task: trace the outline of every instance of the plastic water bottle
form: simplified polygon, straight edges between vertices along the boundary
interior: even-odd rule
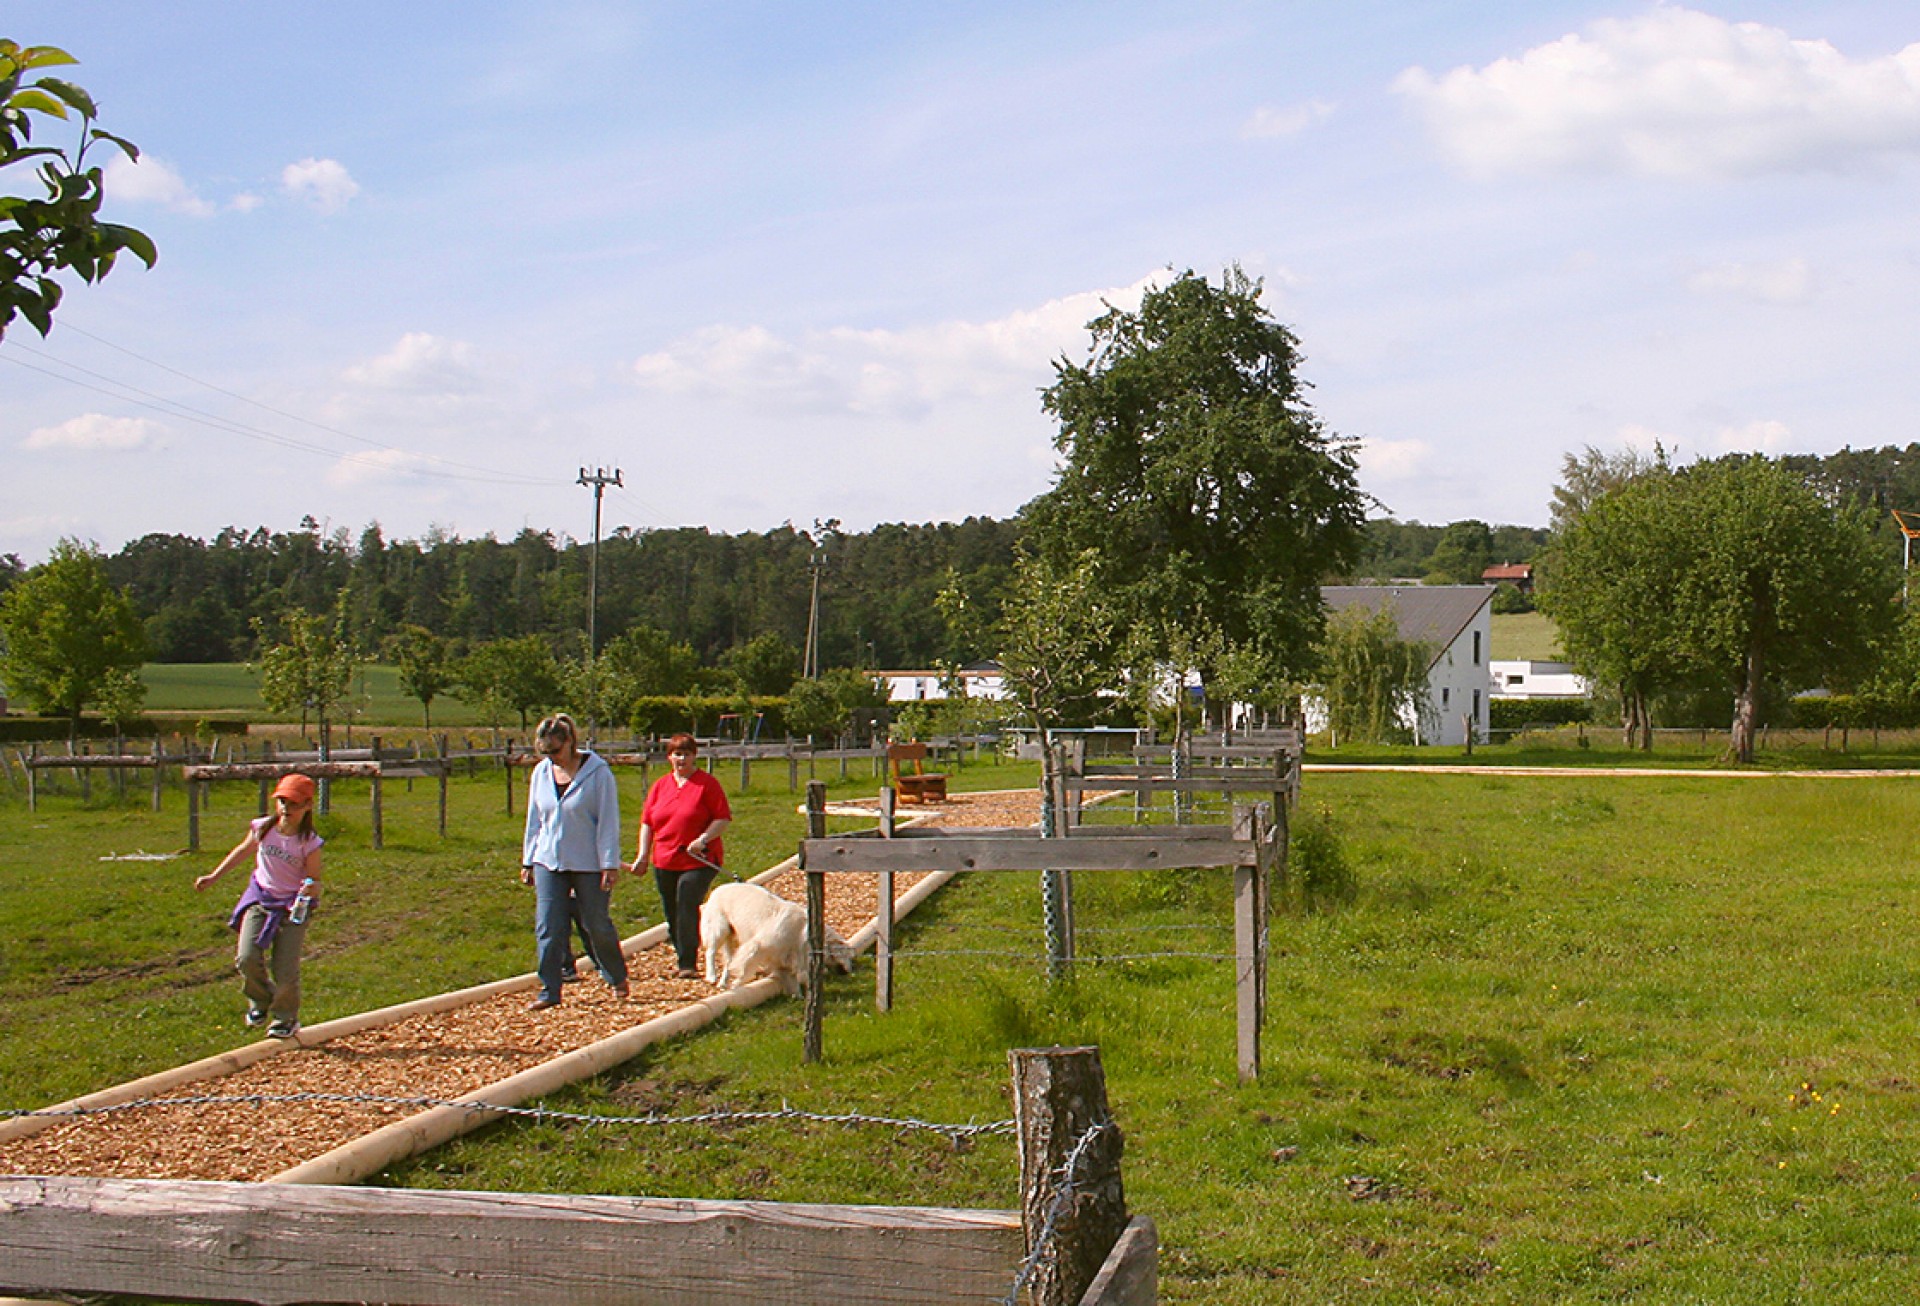
[[[314,882],[309,876],[303,880],[289,911],[288,918],[290,923],[297,925],[304,924],[308,916],[312,901],[311,887]]]

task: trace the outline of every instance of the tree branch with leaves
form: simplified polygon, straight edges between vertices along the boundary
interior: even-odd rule
[[[105,197],[102,168],[88,162],[89,151],[104,142],[137,161],[140,151],[130,142],[96,127],[97,107],[87,91],[65,80],[38,74],[39,69],[77,63],[70,54],[51,46],[24,46],[0,37],[0,186],[13,183],[4,173],[17,165],[36,165],[44,197],[0,193],[0,338],[18,315],[45,337],[64,293],[54,274],[70,271],[89,284],[106,277],[121,252],[130,252],[150,268],[158,259],[152,239],[132,227],[101,221],[98,214]],[[66,123],[78,118],[79,145],[71,149],[33,141],[35,119]]]

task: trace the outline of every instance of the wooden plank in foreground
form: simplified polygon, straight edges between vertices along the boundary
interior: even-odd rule
[[[801,860],[805,870],[831,872],[940,871],[1135,870],[1253,866],[1256,854],[1250,842],[1219,837],[1158,839],[1133,835],[1084,835],[1077,832],[1069,838],[1041,839],[986,838],[976,839],[897,839],[885,841],[855,838],[807,839],[802,843]]]
[[[377,1301],[435,1306],[594,1306],[636,1302],[680,1306],[726,1301],[862,1306],[869,1303],[1001,1302],[1024,1252],[1019,1212],[292,1186],[60,1177],[0,1177],[0,1292],[139,1295],[264,1303]]]

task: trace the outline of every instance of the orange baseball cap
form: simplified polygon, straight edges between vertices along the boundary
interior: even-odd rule
[[[300,774],[289,774],[280,779],[272,793],[275,798],[285,798],[296,803],[312,803],[315,793],[315,783],[311,778]]]

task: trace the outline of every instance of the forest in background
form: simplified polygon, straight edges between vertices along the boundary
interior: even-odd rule
[[[146,630],[151,661],[232,663],[256,655],[253,621],[292,609],[329,614],[340,603],[358,648],[375,655],[401,628],[414,625],[466,644],[525,635],[548,635],[563,654],[584,642],[590,545],[561,534],[526,529],[510,540],[431,531],[420,539],[388,540],[379,526],[326,531],[310,518],[292,532],[227,527],[211,539],[156,533],[130,542],[104,559],[112,582],[126,589]],[[619,528],[600,542],[598,636],[602,644],[636,627],[649,627],[690,646],[709,665],[760,635],[775,634],[798,649],[805,642],[814,561],[820,559],[820,664],[903,669],[971,659],[981,651],[953,647],[935,596],[954,581],[992,608],[1006,584],[1023,530],[1021,518],[972,517],[957,523],[881,525],[863,532],[776,530],[730,534],[694,527],[641,531]],[[1547,543],[1547,529],[1466,521],[1434,525],[1382,517],[1366,523],[1366,552],[1352,578],[1471,582],[1490,563],[1530,561]],[[1901,542],[1887,509],[1920,505],[1920,444],[1782,458],[1831,501],[1860,508],[1896,554]],[[0,593],[28,570],[17,554],[0,557]]]

